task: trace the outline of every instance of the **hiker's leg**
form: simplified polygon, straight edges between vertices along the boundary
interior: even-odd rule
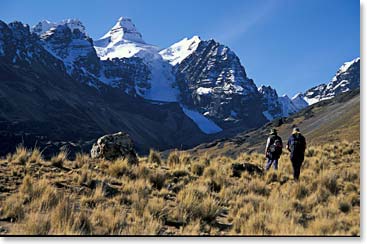
[[[294,180],[298,180],[297,169],[298,168],[297,165],[296,160],[293,158],[291,158],[292,165],[293,169],[293,176]]]
[[[268,158],[268,160],[265,168],[267,172],[269,170],[273,162],[272,159]]]
[[[297,180],[299,180],[301,165],[301,162],[298,160],[297,159],[295,163],[296,169],[295,168],[295,173],[294,177],[295,175],[295,180],[299,181]]]
[[[278,160],[280,159],[276,158],[278,159],[274,159],[274,163],[273,164],[274,170],[278,170]]]

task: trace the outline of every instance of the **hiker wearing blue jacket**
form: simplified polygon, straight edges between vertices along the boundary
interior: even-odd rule
[[[294,180],[297,181],[299,180],[300,172],[302,164],[304,160],[304,156],[306,147],[306,141],[305,137],[301,134],[299,128],[294,128],[291,136],[290,136],[286,147],[290,153],[290,159],[292,163]]]

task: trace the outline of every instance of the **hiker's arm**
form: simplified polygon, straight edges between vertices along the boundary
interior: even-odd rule
[[[289,147],[290,143],[290,139],[289,139],[287,144],[286,147],[287,150],[290,151],[290,145]]]
[[[265,156],[267,154],[268,148],[270,144],[270,136],[267,140],[266,146],[265,149]]]

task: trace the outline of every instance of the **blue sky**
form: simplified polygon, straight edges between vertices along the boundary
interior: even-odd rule
[[[6,22],[17,20],[32,25],[43,19],[58,21],[68,18],[78,18],[84,23],[90,36],[95,39],[100,37],[111,28],[120,16],[130,17],[142,34],[145,41],[162,47],[166,47],[183,38],[198,35],[204,39],[212,38],[230,47],[239,57],[249,77],[253,79],[257,85],[265,84],[275,87],[280,95],[286,93],[291,96],[300,91],[304,91],[312,86],[329,81],[340,66],[344,63],[360,55],[360,4],[359,0],[217,0],[187,0],[183,1],[163,0],[129,0],[109,1],[95,0],[83,1],[15,0],[2,0],[0,4],[0,19]]]

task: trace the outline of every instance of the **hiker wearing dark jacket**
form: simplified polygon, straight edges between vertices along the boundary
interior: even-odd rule
[[[299,128],[294,128],[292,134],[289,138],[287,145],[287,148],[290,153],[290,158],[292,163],[293,169],[294,181],[298,181],[302,164],[304,160],[304,156],[306,147],[306,141],[305,137],[301,134]]]
[[[282,143],[282,139],[277,135],[277,131],[274,129],[272,129],[267,140],[265,151],[266,158],[268,159],[265,168],[267,172],[270,168],[272,164],[275,170],[279,169],[278,168],[278,162],[280,157],[282,153],[283,144]]]

